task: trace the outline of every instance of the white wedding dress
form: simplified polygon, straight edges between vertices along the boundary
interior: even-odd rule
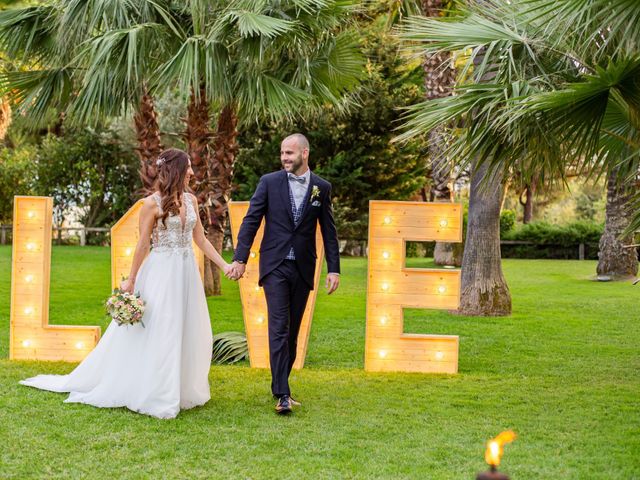
[[[192,247],[192,232],[197,220],[196,212],[189,195],[185,194],[185,224],[183,228],[180,216],[167,216],[165,230],[159,219],[153,230],[151,251],[136,276],[135,289],[146,303],[143,325],[119,326],[112,321],[96,348],[68,375],[41,375],[19,382],[24,385],[57,392],[71,392],[65,402],[85,403],[99,407],[126,407],[134,411],[161,418],[174,418],[181,410],[203,405],[211,398],[208,378],[212,353],[212,334],[207,304],[202,283]],[[154,194],[154,198],[160,207],[160,195]]]

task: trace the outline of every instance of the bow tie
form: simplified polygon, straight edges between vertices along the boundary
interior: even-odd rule
[[[299,182],[301,184],[305,184],[306,182],[306,177],[302,176],[297,176],[291,173],[288,173],[288,177],[291,182],[291,180]]]

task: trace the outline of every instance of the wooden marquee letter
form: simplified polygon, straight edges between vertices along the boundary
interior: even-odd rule
[[[462,242],[462,206],[458,204],[413,202],[379,201],[370,201],[366,344],[365,349],[365,371],[395,371],[441,373],[458,373],[458,337],[451,335],[423,335],[403,333],[403,308],[457,309],[459,305],[460,287],[460,270],[405,268],[406,241],[434,241]]]
[[[127,277],[130,271],[132,261],[139,235],[139,215],[144,201],[139,199],[111,229],[111,278],[112,288],[118,287],[123,277]],[[200,272],[201,278],[204,278],[204,254],[194,243],[193,247]]]
[[[12,271],[10,327],[10,359],[65,361],[76,362],[81,360],[94,348],[100,337],[100,327],[90,326],[49,325],[49,302],[52,224],[52,209],[53,203],[51,197],[30,197],[14,196]]]
[[[52,208],[53,204],[51,197],[29,197],[15,196],[14,211],[10,329],[10,359],[31,360],[45,360],[79,362],[94,348],[100,337],[100,327],[55,325],[48,325],[50,283]],[[112,228],[112,254],[111,281],[113,289],[118,285],[122,277],[128,274],[139,234],[138,229],[138,219],[142,201],[138,201]],[[204,271],[204,257],[201,251],[193,246],[202,277]]]
[[[268,321],[266,301],[263,290],[258,284],[259,274],[259,246],[262,240],[264,229],[264,220],[256,235],[243,278],[239,280],[240,292],[251,367],[258,368],[269,368]],[[298,338],[297,353],[294,368],[301,369],[305,360],[313,313],[318,290],[324,252],[322,237],[318,228],[316,239],[317,260],[314,282],[315,287],[310,293],[307,305],[304,313]],[[249,202],[230,202],[229,211],[234,248],[242,221],[248,210]]]

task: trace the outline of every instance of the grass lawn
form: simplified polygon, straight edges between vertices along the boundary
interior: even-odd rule
[[[513,298],[513,316],[506,318],[470,318],[422,310],[407,311],[405,331],[460,335],[460,371],[459,375],[373,374],[363,372],[366,278],[366,259],[344,259],[340,290],[332,296],[319,294],[305,369],[292,375],[293,392],[305,405],[290,418],[274,415],[267,371],[251,369],[246,365],[211,367],[212,400],[202,408],[181,413],[176,420],[163,421],[119,409],[101,409],[79,404],[63,404],[64,395],[19,386],[18,380],[40,373],[69,373],[73,364],[8,361],[10,270],[10,247],[0,247],[0,436],[4,443],[0,451],[0,478],[184,478],[319,479],[323,478],[472,479],[483,469],[484,440],[506,429],[514,429],[520,438],[506,447],[502,467],[514,479],[640,479],[640,324],[638,312],[639,286],[592,282],[595,262],[507,260],[503,263]],[[102,303],[109,292],[109,249],[99,247],[53,247],[50,323],[105,325]],[[208,299],[214,332],[243,329],[237,284],[225,282],[223,297]]]

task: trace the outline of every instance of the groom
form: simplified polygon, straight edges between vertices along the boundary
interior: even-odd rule
[[[326,287],[329,294],[333,293],[339,286],[339,250],[330,197],[331,184],[310,171],[308,166],[309,144],[304,135],[297,133],[287,137],[282,141],[280,156],[283,170],[264,175],[260,180],[240,229],[232,267],[234,277],[241,277],[244,273],[252,244],[263,217],[265,221],[264,235],[260,248],[259,283],[264,289],[268,311],[268,329],[272,382],[271,387],[273,395],[277,398],[276,412],[282,414],[290,413],[293,407],[301,404],[291,397],[288,378],[296,357],[297,340],[302,318],[310,291],[314,288],[316,257],[316,225],[320,224],[328,268]]]

